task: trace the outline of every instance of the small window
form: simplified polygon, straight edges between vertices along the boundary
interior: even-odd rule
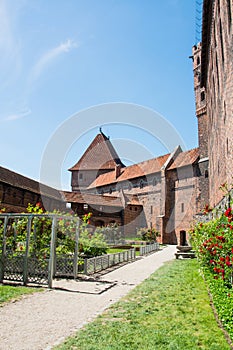
[[[181,203],[181,212],[184,212],[184,203]]]
[[[152,215],[153,213],[153,207],[152,205],[150,209],[152,210],[150,210]]]
[[[201,101],[204,101],[205,99],[205,92],[203,90],[201,93]]]
[[[112,194],[112,188],[110,186],[109,190],[109,194]]]
[[[132,210],[132,209],[131,205],[129,209]]]
[[[137,211],[137,207],[135,207],[134,210]]]
[[[141,180],[139,184],[140,189],[142,189],[144,186],[143,180]]]
[[[204,178],[208,178],[209,174],[208,176],[208,170],[205,170],[204,176],[206,177]]]
[[[83,174],[81,173],[79,173],[79,180],[82,180],[83,178]]]
[[[198,55],[197,60],[197,65],[201,64],[200,63],[200,57]]]
[[[156,186],[158,182],[157,178],[155,177],[153,180],[153,186]]]

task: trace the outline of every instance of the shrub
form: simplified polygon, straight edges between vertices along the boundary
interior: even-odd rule
[[[115,245],[119,244],[124,243],[123,235],[118,224],[114,223],[113,223],[103,227],[97,227],[95,232],[99,234],[102,234],[105,240],[108,244],[115,244]]]
[[[141,229],[138,229],[137,234],[143,241],[156,242],[157,240],[158,235],[159,237],[159,232],[157,231],[153,228],[140,228]]]
[[[196,251],[199,259],[202,265],[206,266],[214,276],[214,278],[222,278],[226,284],[232,285],[232,274],[233,252],[233,212],[231,208],[229,208],[218,218],[210,221],[206,223],[201,223],[197,224],[195,228],[190,232],[192,244]]]
[[[30,234],[30,239],[29,252],[30,256],[37,258],[43,262],[46,258],[49,258],[50,252],[51,229],[52,225],[52,220],[47,217],[34,217],[32,223],[32,228]],[[75,249],[76,220],[72,220],[72,214],[62,213],[58,211],[55,211],[50,214],[58,214],[57,229],[56,252],[58,254],[73,254]],[[107,245],[104,239],[103,235],[96,233],[92,235],[88,230],[89,219],[91,218],[92,214],[88,212],[80,221],[79,252],[89,256],[96,256],[107,252]],[[16,256],[25,252],[26,248],[26,242],[28,218],[24,217],[16,220],[7,232],[7,251],[8,257],[12,256]],[[46,212],[40,202],[35,205],[28,204],[27,213],[38,214],[48,214],[50,213]],[[2,248],[3,220],[0,226],[0,244]],[[63,218],[58,218],[60,214]],[[75,214],[73,217],[77,217]]]
[[[233,280],[233,275],[232,271],[233,267],[233,210],[229,206],[220,217],[205,223],[198,223],[190,233],[192,245],[196,251],[198,259],[201,264],[203,273],[209,289],[213,298],[213,302],[220,320],[233,341],[233,292],[232,288]]]

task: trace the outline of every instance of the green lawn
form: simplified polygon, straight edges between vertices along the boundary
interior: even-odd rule
[[[215,350],[223,350],[230,349],[221,330],[217,325],[211,308],[207,291],[203,280],[198,273],[198,262],[194,260],[174,260],[161,268],[145,281],[128,294],[124,299],[114,305],[107,311],[83,329],[79,331],[75,337],[69,339],[63,344],[56,348],[62,350],[68,349],[93,350],[159,350],[194,350],[198,349]]]
[[[42,289],[30,288],[26,287],[12,286],[4,285],[0,285],[0,306],[5,302],[12,300],[19,299],[22,295],[36,293],[34,292],[42,291]]]
[[[112,254],[125,251],[127,249],[115,248],[108,248],[107,253],[108,254]]]
[[[112,254],[122,252],[127,250],[129,249],[114,248],[108,248],[107,253],[108,254]],[[140,252],[138,251],[136,251],[136,256],[139,256],[140,254]],[[136,245],[135,246],[136,248]]]

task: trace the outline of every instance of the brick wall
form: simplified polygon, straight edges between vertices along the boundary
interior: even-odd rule
[[[41,195],[32,191],[21,188],[4,183],[0,183],[0,209],[5,208],[7,212],[25,212],[27,207],[29,203],[34,205],[38,202],[43,202],[44,207],[48,210],[53,211],[54,209],[61,210],[65,210],[65,204],[64,202],[54,198],[46,196],[41,197]]]
[[[100,175],[105,173],[109,171],[110,170],[73,170],[72,173],[71,181],[72,191],[79,191],[83,189],[85,189]]]
[[[197,165],[194,167],[190,165],[190,166],[168,171],[166,175],[166,183],[167,189],[166,193],[165,210],[164,223],[163,242],[173,244],[180,244],[180,232],[185,231],[188,237],[188,232],[192,224],[194,216],[196,212],[197,208],[197,201],[196,201],[199,183],[197,173]]]
[[[208,61],[206,87],[207,104],[208,126],[209,168],[210,188],[210,205],[214,206],[219,202],[223,195],[219,188],[222,183],[226,182],[232,184],[233,164],[233,137],[233,125],[232,121],[233,111],[233,57],[232,50],[233,44],[232,21],[232,11],[233,5],[232,0],[220,0],[214,2],[210,31],[210,40],[204,45],[207,45],[209,54]],[[230,13],[229,3],[231,7],[231,15]]]

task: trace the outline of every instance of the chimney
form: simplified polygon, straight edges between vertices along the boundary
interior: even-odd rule
[[[117,179],[121,174],[121,165],[120,164],[116,164],[115,167],[115,178]]]

